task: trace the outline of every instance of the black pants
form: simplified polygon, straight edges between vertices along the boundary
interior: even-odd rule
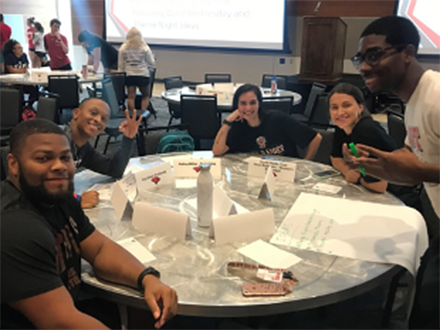
[[[58,68],[51,68],[51,70],[56,71],[54,70],[59,71],[68,71],[72,70],[71,64],[70,63],[62,67]]]

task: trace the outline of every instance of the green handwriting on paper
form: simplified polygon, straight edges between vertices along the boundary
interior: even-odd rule
[[[292,242],[295,243],[291,245],[301,249],[313,250],[321,252],[324,247],[332,228],[334,223],[334,219],[327,218],[320,216],[318,211],[315,208],[303,225],[302,230],[299,230],[299,236],[297,237],[294,236]]]

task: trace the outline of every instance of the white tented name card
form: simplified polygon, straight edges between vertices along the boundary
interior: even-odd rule
[[[153,234],[178,238],[180,240],[185,240],[187,236],[191,237],[191,225],[189,217],[185,214],[162,208],[157,207],[147,203],[139,202],[134,204],[134,210],[132,223],[135,228],[144,233],[155,233]]]
[[[258,198],[261,199],[266,199],[271,201],[274,195],[275,187],[275,172],[273,172],[271,166],[269,166],[266,173],[263,185],[260,191]]]
[[[286,269],[297,263],[302,260],[302,259],[291,253],[283,250],[279,248],[260,239],[239,249],[236,251],[246,257],[251,259],[255,261],[259,264],[272,268],[279,268]]]
[[[214,188],[213,193],[213,210],[217,217],[223,217],[225,216],[237,214],[237,209],[233,201],[227,196],[225,192],[221,187],[220,185],[216,185]]]
[[[224,217],[214,218],[211,225],[211,231],[210,236],[214,238],[217,244],[225,244],[235,242],[241,242],[248,241],[271,235],[274,233],[275,227],[275,221],[272,207],[271,208],[261,210],[252,212],[233,215]]]
[[[121,220],[124,216],[125,214],[128,218],[130,216],[132,212],[132,208],[127,196],[120,182],[118,181],[114,184],[111,198],[111,202],[116,213],[119,220],[120,219]]]
[[[213,159],[178,159],[173,161],[174,175],[175,178],[197,178],[200,170],[200,163],[207,163],[211,164],[211,174],[215,180],[221,180],[221,159],[217,158]]]
[[[134,202],[135,199],[137,195],[137,191],[136,180],[135,175],[131,172],[130,172],[124,176],[119,182],[127,197],[130,202]]]
[[[136,173],[135,175],[136,177],[137,186],[139,190],[149,190],[154,189],[157,187],[163,186],[169,184],[173,184],[174,181],[171,169],[171,165],[166,162],[155,166]]]
[[[286,181],[290,182],[294,182],[295,178],[296,170],[296,163],[286,162],[282,160],[274,160],[264,159],[256,157],[249,157],[244,161],[248,162],[248,176],[263,177],[266,173],[268,168],[271,167],[272,170],[277,181],[278,180]]]
[[[137,240],[133,237],[117,241],[118,244],[120,245],[129,252],[135,257],[142,263],[144,264],[151,261],[155,260],[157,258],[146,248]]]

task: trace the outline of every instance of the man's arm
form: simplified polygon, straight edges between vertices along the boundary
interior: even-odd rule
[[[305,160],[313,160],[314,157],[319,148],[320,144],[322,140],[322,137],[318,132],[315,137],[313,139],[309,144],[307,148],[307,151],[304,157]]]
[[[126,250],[102,234],[96,229],[91,235],[81,242],[81,247],[82,255],[93,267],[95,274],[103,279],[112,282],[126,285],[137,289],[137,280],[142,271],[145,269],[145,266]],[[155,326],[160,327],[168,320],[176,314],[177,310],[177,295],[175,291],[161,282],[160,280],[153,275],[146,275],[143,280],[144,294],[144,298],[154,316],[157,321]],[[162,313],[161,313],[158,302],[162,303]]]
[[[70,295],[65,286],[61,286],[55,289],[35,296],[10,303],[9,305],[21,313],[38,329],[108,329],[106,326],[96,319],[77,310]]]

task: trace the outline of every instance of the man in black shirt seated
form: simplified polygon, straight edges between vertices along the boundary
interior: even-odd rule
[[[75,109],[72,121],[65,127],[64,131],[69,139],[74,161],[76,168],[83,167],[87,168],[96,172],[116,178],[121,178],[124,172],[131,155],[134,138],[138,132],[139,124],[143,117],[136,120],[136,110],[134,110],[131,119],[126,109],[126,120],[120,125],[119,129],[123,135],[121,146],[117,152],[111,158],[103,155],[96,151],[88,141],[102,133],[106,127],[110,117],[110,109],[106,102],[97,98],[92,98],[82,101],[78,108]],[[98,193],[95,191],[87,191],[81,197],[81,204],[83,208],[93,207],[98,203]]]
[[[1,328],[16,328],[20,329],[32,327],[48,329],[77,328],[97,329],[106,327],[100,321],[81,312],[76,308],[74,302],[80,289],[81,279],[81,257],[91,264],[96,275],[105,280],[137,288],[144,292],[144,298],[156,320],[155,327],[160,327],[177,312],[177,296],[175,291],[161,282],[157,271],[150,267],[146,269],[135,257],[94,228],[73,196],[73,178],[75,169],[68,139],[60,128],[51,122],[37,119],[20,123],[12,132],[10,138],[10,153],[8,157],[9,171],[7,180],[1,184]],[[162,306],[162,311],[158,305],[159,301]]]

